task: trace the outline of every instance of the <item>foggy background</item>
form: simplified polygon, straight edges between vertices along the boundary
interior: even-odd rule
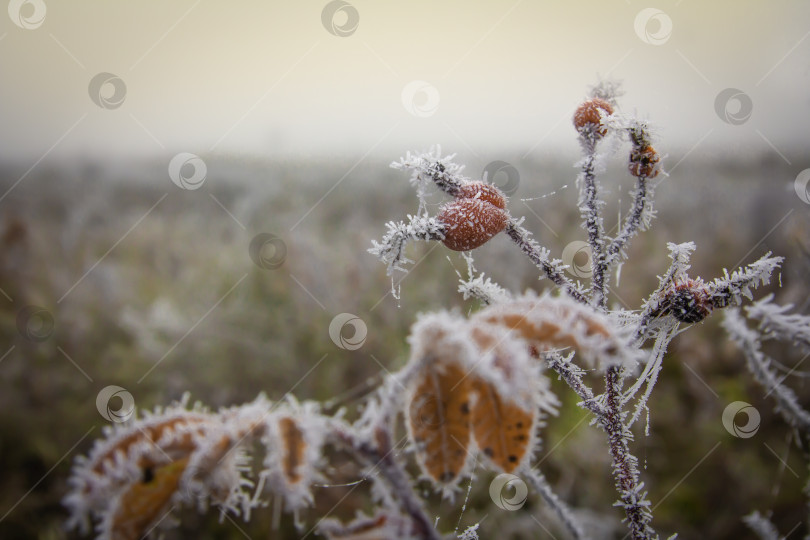
[[[625,108],[655,121],[670,153],[693,151],[695,158],[708,152],[802,151],[810,117],[807,23],[810,9],[806,2],[664,2],[654,5],[664,16],[648,15],[641,27],[652,43],[643,41],[635,29],[636,16],[649,5],[630,1],[590,2],[355,2],[329,19],[348,36],[330,34],[321,20],[325,2],[174,1],[106,2],[80,0],[69,4],[48,2],[43,22],[33,30],[21,29],[6,17],[0,27],[3,82],[0,92],[0,114],[5,126],[0,158],[33,161],[49,151],[53,158],[78,156],[109,159],[188,152],[253,154],[263,156],[370,155],[387,157],[404,149],[436,143],[475,155],[512,150],[537,153],[572,148],[569,115],[598,75],[625,81]],[[754,102],[750,119],[742,125],[724,124],[715,112],[715,97],[726,88],[738,88]],[[112,111],[97,107],[88,97],[88,83],[99,72],[113,73],[126,84],[124,101]],[[427,117],[414,117],[403,105],[402,90],[414,79],[433,85],[440,100]],[[36,14],[32,3],[22,5],[23,16]],[[418,91],[412,101],[424,104],[428,96]],[[741,104],[732,101],[727,105],[732,114]]]
[[[509,209],[559,259],[568,245],[584,240],[574,184],[579,147],[570,117],[591,86],[606,78],[622,82],[619,111],[650,121],[666,174],[655,179],[657,216],[652,229],[634,240],[618,284],[613,277],[610,305],[638,308],[668,266],[666,242],[697,242],[690,275],[710,280],[772,251],[787,260],[768,291],[805,314],[810,306],[810,156],[810,2],[637,2],[304,1],[284,2],[10,0],[0,19],[0,538],[80,538],[63,528],[69,466],[110,423],[95,399],[111,384],[125,388],[142,410],[169,403],[187,392],[214,408],[252,401],[260,391],[277,401],[292,389],[301,400],[362,395],[366,383],[402,366],[409,352],[405,339],[417,313],[448,308],[478,309],[456,292],[464,261],[437,243],[416,243],[407,253],[417,264],[395,278],[402,300],[393,299],[384,267],[366,250],[385,233],[385,223],[415,212],[418,203],[406,175],[388,168],[392,160],[438,143],[477,179],[484,174],[510,194]],[[634,448],[654,505],[656,529],[685,538],[750,538],[740,518],[754,510],[769,511],[782,533],[806,534],[806,463],[785,425],[713,317],[673,341],[652,399],[649,437],[639,430]],[[596,539],[623,537],[603,434],[591,426],[568,388],[554,381],[563,406],[543,431],[542,467],[558,495],[576,509]],[[500,511],[486,491],[492,475],[480,469],[465,514],[458,503],[427,495],[428,512],[447,527],[481,522],[482,538],[564,538],[565,530],[539,498],[532,496],[520,512]],[[249,523],[186,511],[165,538],[301,538],[289,514],[274,524],[270,511],[257,510]],[[512,291],[547,290],[549,284],[502,234],[474,252],[478,269]],[[633,179],[627,173],[628,144],[612,139],[601,146],[613,151],[601,176],[606,229],[611,232],[627,211]],[[370,505],[367,482],[353,487],[317,487],[314,508],[301,516],[310,527],[326,516],[348,519]],[[756,438],[736,439],[719,422],[727,403],[749,401],[763,417]],[[367,335],[360,349],[347,350],[329,336],[330,322],[347,312],[365,321]],[[795,370],[787,381],[807,407],[810,397],[802,356],[786,348],[767,351]],[[352,483],[360,473],[351,468],[334,483]],[[350,418],[362,399],[346,399]],[[433,193],[431,211],[446,199]]]

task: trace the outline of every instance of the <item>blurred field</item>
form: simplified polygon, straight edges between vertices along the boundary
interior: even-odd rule
[[[326,400],[359,388],[365,380],[401,366],[407,355],[405,338],[417,312],[448,308],[475,309],[457,294],[457,271],[465,270],[460,257],[438,245],[415,245],[411,257],[420,262],[408,275],[400,275],[402,300],[393,299],[383,266],[365,251],[385,231],[384,222],[415,212],[416,202],[406,176],[386,167],[395,156],[369,158],[343,178],[354,162],[342,160],[268,162],[239,157],[203,156],[209,168],[206,183],[197,191],[182,191],[169,182],[164,161],[109,165],[82,163],[38,166],[3,199],[0,238],[0,375],[0,538],[70,538],[61,528],[66,515],[60,504],[73,456],[86,452],[105,424],[94,403],[100,388],[114,384],[130,390],[139,408],[151,408],[179,398],[186,391],[213,408],[252,400],[260,391],[277,400],[290,390],[300,399]],[[651,402],[650,436],[639,431],[635,448],[655,510],[655,527],[664,534],[679,532],[681,538],[749,538],[739,518],[751,511],[774,509],[773,519],[783,533],[806,534],[806,501],[802,492],[808,469],[788,428],[744,370],[741,354],[725,340],[715,318],[675,340]],[[808,208],[792,192],[796,170],[773,158],[752,156],[746,161],[684,161],[658,186],[654,229],[636,240],[612,301],[636,308],[667,266],[665,242],[696,241],[692,273],[709,279],[770,251],[787,257],[776,297],[808,312]],[[587,515],[588,522],[606,538],[623,536],[601,431],[589,426],[572,393],[557,385],[564,406],[559,417],[549,419],[541,465],[562,498]],[[497,156],[518,165],[522,181],[509,206],[514,215],[526,215],[528,228],[559,257],[565,244],[585,237],[578,225],[572,160],[548,155],[529,161]],[[491,503],[487,490],[492,475],[479,469],[461,528],[481,520],[482,538],[545,538],[535,519],[559,538],[565,535],[535,496],[519,512],[504,512]],[[165,538],[300,538],[287,514],[274,532],[271,508],[257,512],[249,523],[183,512],[181,526]],[[506,238],[498,237],[475,253],[478,268],[511,290],[548,287]],[[317,507],[300,517],[310,526],[327,513],[345,518],[369,507],[367,486],[316,488]],[[762,414],[762,427],[752,439],[734,439],[719,422],[725,405],[737,399],[753,403]],[[329,321],[343,311],[360,316],[369,328],[366,343],[357,351],[340,350],[328,337]],[[44,307],[55,320],[52,336],[40,343],[24,340],[17,328],[18,313],[26,304]],[[276,234],[286,245],[285,263],[275,270],[261,269],[249,257],[250,240],[258,233]],[[428,496],[430,510],[448,530],[458,522],[461,504]],[[628,179],[617,165],[603,177],[611,199],[627,202]],[[7,164],[0,169],[0,192],[6,192],[28,169]],[[335,482],[357,480],[357,469],[336,455]],[[806,405],[810,400],[802,367],[788,381]],[[474,177],[487,162],[460,155]],[[801,358],[788,351],[770,351],[791,367]],[[619,216],[610,203],[606,218],[609,229]]]

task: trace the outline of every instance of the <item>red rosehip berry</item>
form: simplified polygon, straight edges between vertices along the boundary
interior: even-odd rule
[[[579,105],[574,114],[573,119],[574,126],[579,133],[593,132],[600,137],[607,133],[607,129],[601,123],[602,113],[609,115],[614,113],[613,107],[605,100],[598,98],[593,98]]]
[[[508,220],[508,215],[503,209],[480,198],[465,198],[453,201],[444,205],[436,218],[445,225],[443,243],[450,249],[456,251],[466,251],[474,249],[482,245],[506,227]]]
[[[506,205],[506,200],[504,195],[499,188],[493,185],[482,182],[471,182],[462,186],[456,195],[456,199],[479,199],[489,203],[501,209],[505,209]]]

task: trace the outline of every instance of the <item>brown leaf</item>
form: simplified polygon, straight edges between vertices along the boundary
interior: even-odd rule
[[[146,535],[157,520],[161,518],[164,510],[172,495],[177,491],[180,479],[187,466],[189,458],[185,457],[161,466],[153,466],[145,465],[143,481],[135,483],[122,495],[112,522],[111,539],[116,540],[137,540]]]
[[[481,378],[474,378],[471,382],[472,389],[476,396],[472,410],[472,423],[475,440],[478,446],[493,464],[505,472],[509,473],[516,469],[527,455],[536,413],[533,408],[525,409],[501,397],[494,386]]]
[[[409,423],[412,437],[417,446],[417,456],[423,471],[437,482],[450,483],[458,477],[466,462],[471,431],[470,420],[470,379],[457,363],[444,363],[437,366],[428,367],[416,385],[408,410]]]
[[[284,417],[279,420],[280,435],[282,439],[283,449],[283,469],[287,482],[291,484],[295,484],[301,480],[300,465],[304,462],[306,445],[303,434],[293,418],[289,417]]]

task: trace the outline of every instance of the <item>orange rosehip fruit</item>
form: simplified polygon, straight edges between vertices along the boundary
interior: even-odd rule
[[[635,148],[631,151],[630,155],[628,168],[631,175],[638,177],[654,178],[658,175],[660,168],[660,156],[656,150],[650,146]]]
[[[505,209],[506,205],[506,198],[502,191],[496,186],[482,182],[471,182],[462,186],[456,195],[456,199],[478,199],[489,203],[501,209]]]
[[[466,251],[474,249],[482,245],[505,228],[508,221],[508,215],[503,209],[480,198],[464,198],[445,204],[436,218],[445,225],[443,243],[450,249],[456,251]]]
[[[573,123],[577,131],[581,133],[588,131],[592,131],[600,136],[604,136],[607,132],[607,128],[601,125],[602,113],[609,115],[614,113],[613,107],[605,100],[598,98],[592,98],[579,106],[576,110],[573,117]]]

